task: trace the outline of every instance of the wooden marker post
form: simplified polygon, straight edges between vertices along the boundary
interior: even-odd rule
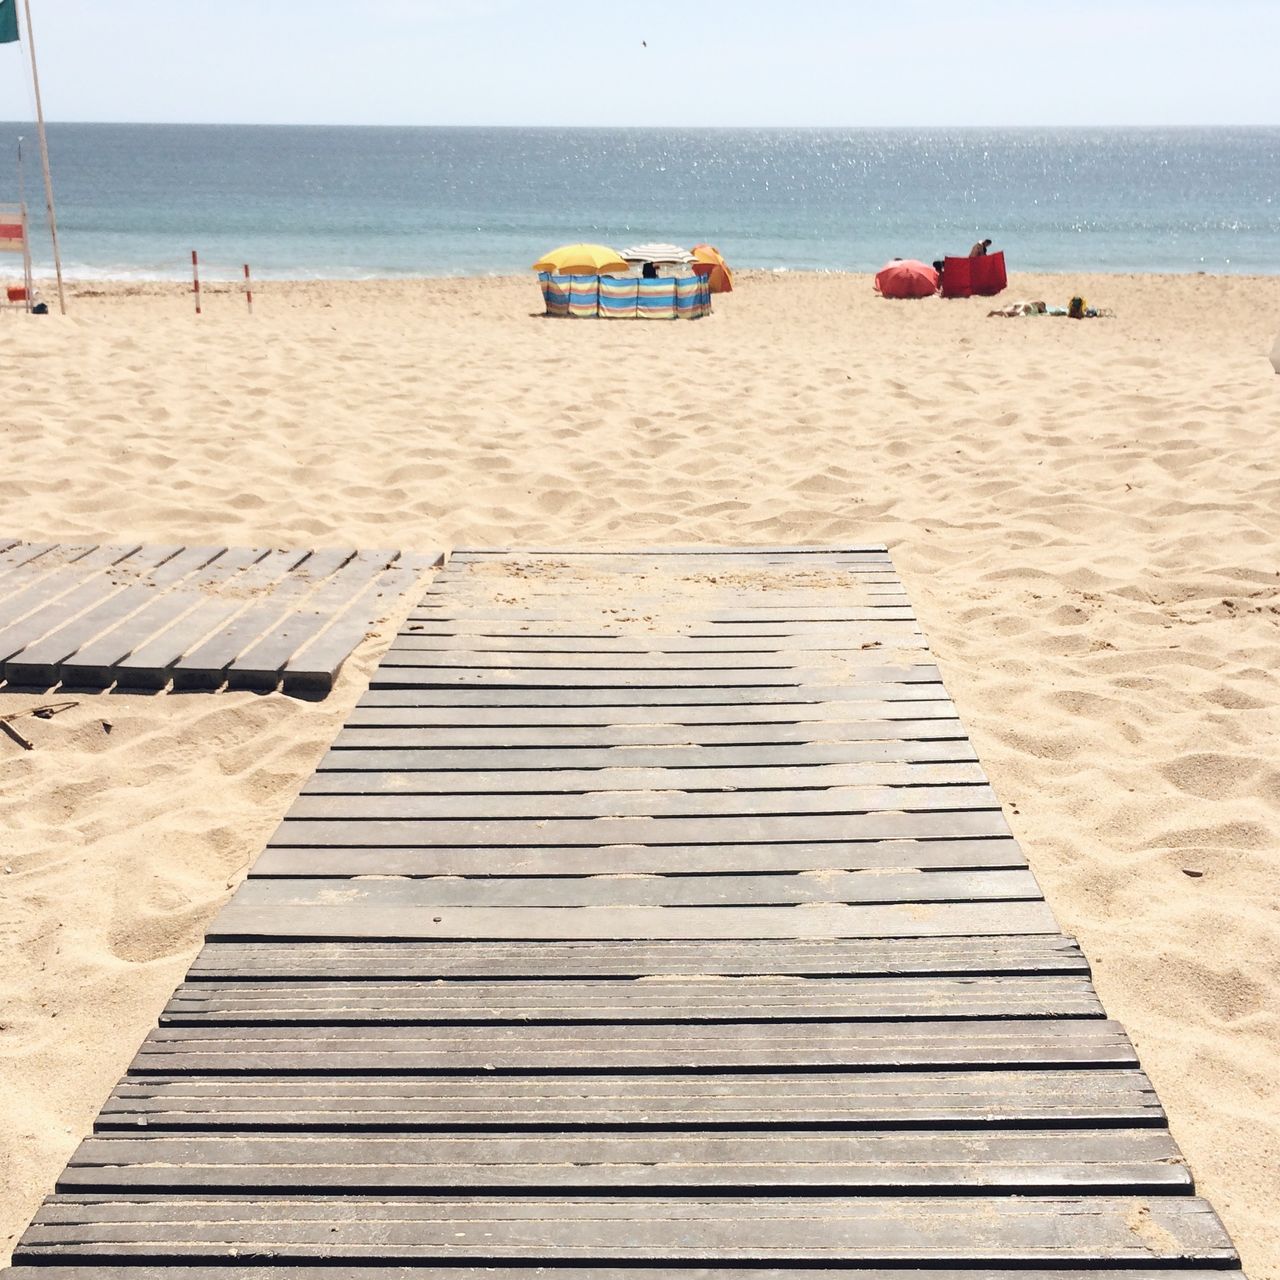
[[[195,313],[199,317],[202,313],[198,260],[197,251],[193,249],[191,253],[192,268],[193,274],[193,288],[195,303]]]
[[[249,314],[253,315],[253,296],[249,264],[245,263],[243,267],[245,295]]]

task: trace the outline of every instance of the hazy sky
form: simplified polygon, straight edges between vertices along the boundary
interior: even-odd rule
[[[440,124],[721,125],[1280,124],[1280,0],[844,0],[194,0],[32,0],[47,117],[52,120]],[[0,120],[30,118],[30,95],[18,45],[0,46]]]

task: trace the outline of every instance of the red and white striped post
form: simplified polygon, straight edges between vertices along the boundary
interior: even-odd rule
[[[244,286],[249,315],[253,315],[253,295],[249,264],[245,263],[243,267],[245,285]]]
[[[191,253],[193,276],[193,288],[195,303],[195,313],[199,317],[202,313],[198,260],[197,251],[193,249]]]

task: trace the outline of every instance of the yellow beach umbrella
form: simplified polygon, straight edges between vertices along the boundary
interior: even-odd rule
[[[695,274],[710,277],[711,293],[724,293],[733,291],[732,274],[722,255],[715,247],[708,244],[699,244],[692,249]]]
[[[614,250],[604,245],[579,243],[560,247],[548,253],[533,264],[532,270],[562,275],[624,273],[629,270],[628,263]]]

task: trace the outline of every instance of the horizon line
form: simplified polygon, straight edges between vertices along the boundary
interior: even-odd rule
[[[1102,123],[966,124],[623,124],[598,125],[551,123],[409,123],[318,121],[231,121],[46,119],[48,125],[220,128],[341,128],[364,129],[487,129],[515,130],[545,129],[605,132],[616,130],[681,130],[714,132],[782,130],[852,132],[926,130],[943,132],[990,131],[1027,132],[1050,129],[1061,130],[1137,130],[1280,129],[1280,122],[1207,122],[1170,124],[1123,122]],[[11,120],[3,123],[24,124],[31,121]]]

